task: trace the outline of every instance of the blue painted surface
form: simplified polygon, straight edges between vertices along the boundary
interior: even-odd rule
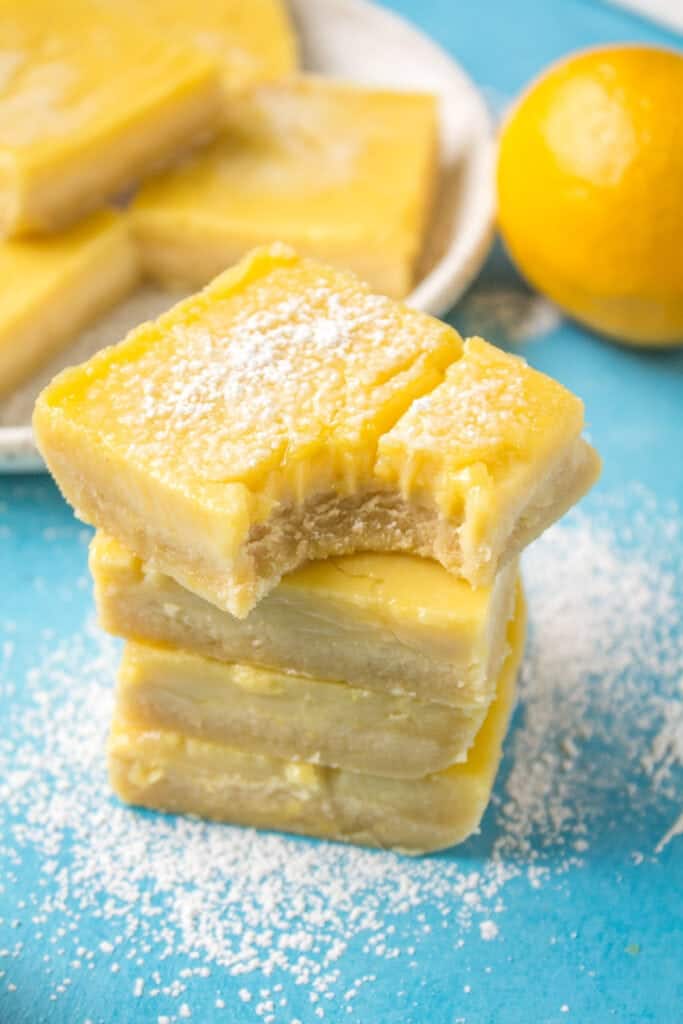
[[[509,1024],[564,1021],[674,1024],[683,1019],[683,840],[674,840],[659,854],[637,864],[633,851],[650,851],[669,826],[674,803],[653,799],[634,822],[629,806],[643,779],[639,764],[624,762],[606,784],[601,808],[593,815],[591,844],[583,866],[552,873],[566,855],[560,840],[542,854],[551,870],[550,880],[536,889],[522,873],[502,889],[501,939],[486,942],[442,916],[443,900],[425,898],[417,910],[395,917],[394,943],[405,951],[413,940],[415,955],[391,960],[369,957],[362,937],[354,936],[337,964],[340,974],[324,1007],[326,1021],[400,1024],[454,1024],[455,1020]],[[143,969],[120,956],[120,970],[113,974],[109,956],[95,956],[93,970],[68,968],[75,954],[67,937],[55,936],[55,914],[42,936],[28,898],[49,887],[36,846],[21,840],[21,823],[6,813],[0,823],[0,1024],[155,1022],[163,1015],[178,1021],[180,1004],[187,1001],[194,1021],[259,1021],[269,1012],[237,997],[244,980],[214,968],[210,981],[191,979],[182,998],[136,999],[133,994],[134,979],[158,968],[163,983],[177,977],[184,966],[201,963],[178,953],[166,960],[147,955]],[[0,640],[6,653],[0,663],[0,756],[13,748],[12,723],[34,700],[26,675],[67,638],[73,638],[75,668],[99,642],[83,631],[92,603],[86,580],[87,530],[76,523],[47,478],[0,479]],[[564,321],[542,336],[519,347],[529,360],[580,393],[586,402],[590,434],[606,460],[602,483],[586,504],[587,515],[601,516],[601,495],[613,495],[635,481],[655,494],[659,509],[683,500],[683,352],[657,353],[621,350]],[[575,47],[618,39],[674,41],[656,28],[592,2],[516,0],[514,8],[503,1],[395,0],[392,6],[419,23],[456,55],[479,83],[502,96],[511,96],[547,62]],[[461,848],[429,860],[429,873],[484,870],[501,824],[495,805],[486,817],[481,834]],[[318,1021],[306,990],[285,973],[280,979],[286,1008],[275,1007],[275,1021]],[[499,286],[525,290],[499,250],[494,251],[474,294]],[[78,921],[79,942],[95,951],[111,932],[107,922],[89,908]],[[661,564],[679,577],[683,551],[674,540],[662,537]],[[614,528],[625,526],[641,506],[637,490],[611,513]],[[354,980],[369,972],[376,976],[350,1001],[342,997]],[[471,325],[472,295],[453,314],[453,323]],[[509,748],[495,792],[502,798],[512,762]],[[291,840],[292,859],[317,845],[307,840]],[[49,999],[59,974],[72,980],[54,1001]],[[57,854],[58,866],[71,863],[72,853],[67,842]],[[655,670],[647,682],[654,696],[665,684]],[[269,979],[248,978],[249,988],[274,985],[277,975]],[[506,344],[510,339],[494,330],[490,340]],[[514,719],[517,729],[526,711],[522,706]],[[340,871],[349,870],[340,851]],[[215,1008],[217,993],[227,1008]]]

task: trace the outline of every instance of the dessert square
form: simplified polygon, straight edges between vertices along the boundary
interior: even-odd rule
[[[111,211],[101,211],[66,232],[38,239],[8,241],[0,244],[0,275],[3,285],[0,295],[0,397],[4,397],[27,378],[44,362],[73,340],[77,332],[119,301],[135,287],[139,277],[137,256],[124,216]]]
[[[346,681],[332,682],[242,663],[224,663],[174,648],[129,642],[125,648],[119,676],[118,713],[134,727],[175,731],[192,738],[216,742],[247,752],[393,778],[420,778],[464,759],[487,713],[487,703],[464,709],[388,692],[372,691],[350,686]],[[519,628],[514,620],[506,630],[509,640]],[[490,679],[489,700],[495,693],[497,678]],[[397,689],[407,689],[410,681],[398,680]]]
[[[285,3],[281,0],[203,0],[199,3],[188,0],[114,0],[115,8],[142,18],[149,29],[161,36],[171,36],[184,45],[191,45],[206,54],[219,68],[225,89],[231,97],[238,91],[261,82],[280,78],[295,71],[297,66],[297,45]]]
[[[353,276],[298,257],[288,246],[257,250],[196,295],[82,366],[63,371],[38,398],[33,421],[37,442],[53,475],[81,518],[108,533],[188,589],[241,618],[288,572],[310,560],[363,551],[403,551],[435,559],[476,586],[490,584],[498,570],[591,484],[598,472],[597,456],[581,438],[583,404],[558,384],[484,342],[464,345],[451,326],[372,292]],[[441,440],[446,468],[430,490],[423,477],[414,488],[410,431],[395,433],[381,452],[381,477],[375,470],[380,438],[391,431],[416,400],[442,387],[455,392],[460,375],[443,382],[449,364],[459,364],[464,390],[457,408],[467,410],[470,397],[477,415],[448,419],[453,431]],[[443,390],[434,404],[418,406],[424,430],[439,434]],[[552,401],[552,416],[544,417],[542,444],[535,416],[543,401]],[[469,386],[469,375],[486,375],[487,359],[495,386]],[[449,502],[443,500],[444,482],[453,469]],[[487,513],[486,493],[505,526]]]
[[[0,54],[3,72],[0,82],[0,236],[53,231],[79,218],[208,135],[217,127],[223,100],[219,74],[213,63],[195,50],[160,38],[137,20],[94,0],[74,0],[57,4],[44,0],[0,3]]]
[[[358,273],[375,290],[394,297],[404,297],[412,288],[436,183],[438,136],[436,99],[431,95],[371,89],[314,77],[303,77],[258,88],[226,105],[226,124],[216,142],[180,166],[149,182],[134,201],[133,219],[145,272],[165,284],[201,287],[255,246],[277,239],[293,245],[300,253]]]
[[[264,754],[248,753],[231,746],[194,739],[179,732],[135,726],[117,712],[109,742],[109,770],[112,787],[124,802],[165,811],[195,814],[212,819],[261,828],[276,829],[373,846],[390,847],[414,854],[436,850],[462,842],[477,828],[488,803],[501,755],[502,745],[514,701],[516,676],[523,649],[524,622],[519,614],[510,652],[499,678],[496,696],[466,761],[420,779],[397,779],[283,760]]]
[[[118,542],[98,532],[91,543],[90,560],[100,624],[111,633],[146,644],[178,648],[224,662],[238,662],[350,685],[384,695],[408,695],[473,712],[484,710],[492,698],[495,681],[506,652],[506,628],[513,611],[516,570],[514,562],[500,571],[493,585],[475,590],[432,560],[401,554],[359,554],[312,562],[289,574],[242,620],[210,604],[143,561]]]

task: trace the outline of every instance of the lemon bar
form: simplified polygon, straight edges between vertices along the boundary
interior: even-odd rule
[[[171,159],[216,128],[223,100],[218,69],[203,54],[161,39],[138,22],[95,0],[73,0],[56,4],[49,0],[0,0],[0,234],[7,236],[62,228],[134,182],[139,176]]]
[[[362,551],[403,551],[433,558],[478,587],[491,582],[499,568],[593,482],[598,458],[581,438],[583,404],[558,384],[483,342],[464,344],[451,326],[375,294],[353,276],[296,256],[287,246],[256,250],[204,290],[82,365],[62,372],[39,397],[33,418],[37,442],[56,480],[81,518],[110,534],[194,593],[241,618],[286,574],[309,560]],[[406,448],[404,473],[390,478],[400,459],[401,434],[382,453],[382,478],[374,471],[379,444],[417,400],[442,386],[456,392],[459,379],[443,380],[449,364],[460,364],[463,392],[456,405],[465,411],[471,398],[475,412],[452,425],[436,490],[422,486],[413,499],[409,474],[415,459]],[[442,494],[451,462],[456,467],[447,503]],[[494,504],[505,526],[492,522],[486,499]],[[494,387],[479,380],[490,364]]]
[[[348,842],[395,848],[411,853],[429,852],[461,842],[476,830],[487,805],[499,763],[503,741],[514,700],[516,675],[523,648],[524,624],[522,610],[516,620],[512,648],[499,677],[496,697],[466,761],[418,779],[398,779],[285,760],[187,736],[180,732],[137,726],[117,712],[109,742],[109,772],[114,791],[126,802],[166,811],[190,813],[226,822],[306,834]]]
[[[130,292],[138,281],[138,262],[124,217],[111,211],[100,211],[67,232],[39,239],[0,242],[0,278],[3,282],[0,294],[0,397],[5,396],[62,347],[70,343],[78,331]]]
[[[506,625],[513,612],[516,566],[514,562],[500,571],[493,585],[475,590],[432,560],[401,554],[358,554],[309,563],[289,575],[242,620],[201,599],[146,563],[118,542],[98,532],[91,545],[90,560],[100,624],[111,633],[147,644],[179,648],[225,662],[239,662],[354,686],[385,695],[406,695],[474,711],[484,709],[491,700],[496,677],[506,652]]]
[[[193,738],[216,742],[248,752],[394,778],[420,778],[464,759],[486,715],[487,705],[464,709],[350,686],[345,682],[330,682],[242,663],[223,663],[178,649],[128,642],[125,648],[119,676],[118,709],[124,719],[137,727],[175,731]],[[507,631],[509,642],[517,628],[513,618]],[[489,699],[494,695],[497,679],[492,678]]]
[[[147,183],[135,201],[133,221],[146,273],[165,284],[201,287],[254,246],[277,239],[294,245],[299,252],[356,272],[377,291],[398,298],[411,291],[437,178],[437,104],[432,95],[374,90],[311,76],[264,86],[228,104],[226,125],[217,141],[180,166]]]
[[[257,83],[282,77],[295,71],[297,64],[297,48],[295,38],[283,0],[202,0],[201,4],[193,0],[111,0],[117,10],[125,9],[127,14],[140,16],[148,27],[161,36],[172,35],[184,44],[190,44],[206,53],[219,66],[225,89],[230,95]]]

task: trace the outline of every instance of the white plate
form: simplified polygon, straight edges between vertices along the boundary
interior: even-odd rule
[[[425,252],[420,281],[408,300],[413,306],[437,315],[445,314],[475,276],[486,255],[492,237],[494,209],[492,127],[483,98],[458,64],[431,40],[401,18],[365,0],[289,0],[301,43],[305,69],[367,84],[433,91],[441,97],[441,187]],[[19,391],[0,404],[0,473],[40,471],[45,468],[34,445],[30,425],[31,410],[38,391],[61,367],[81,361],[103,345],[115,342],[140,321],[155,316],[178,299],[147,287],[78,338],[75,343]]]

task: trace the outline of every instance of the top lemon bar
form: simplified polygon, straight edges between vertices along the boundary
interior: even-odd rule
[[[295,71],[297,64],[297,48],[295,38],[283,0],[204,0],[200,3],[195,0],[112,0],[112,7],[142,18],[150,29],[161,35],[171,35],[184,44],[188,43],[205,52],[219,67],[225,89],[230,94],[261,82],[279,78]]]
[[[400,299],[413,285],[437,178],[438,138],[436,98],[432,95],[375,89],[309,76],[258,87],[226,104],[225,124],[216,140],[189,160],[149,181],[133,202],[133,227],[146,273],[165,284],[201,287],[255,246],[277,239],[293,245],[300,253],[358,273],[375,290]]]
[[[201,53],[161,39],[138,22],[95,0],[66,0],[56,4],[48,0],[0,0],[0,236],[50,231],[67,225],[134,182],[140,175],[176,156],[216,127],[222,106],[222,91],[217,67]]]
[[[288,572],[307,560],[360,551],[402,550],[434,558],[475,585],[489,583],[504,564],[590,486],[597,474],[598,458],[582,437],[583,404],[558,384],[481,341],[464,343],[451,326],[376,294],[354,276],[299,257],[286,246],[258,250],[157,321],[134,330],[124,342],[59,375],[38,399],[34,419],[37,441],[56,480],[81,517],[116,538],[143,559],[214,604],[242,618]],[[438,442],[431,454],[434,487],[421,467],[422,443],[431,433]],[[464,415],[449,415],[447,431],[440,427],[451,401]]]

